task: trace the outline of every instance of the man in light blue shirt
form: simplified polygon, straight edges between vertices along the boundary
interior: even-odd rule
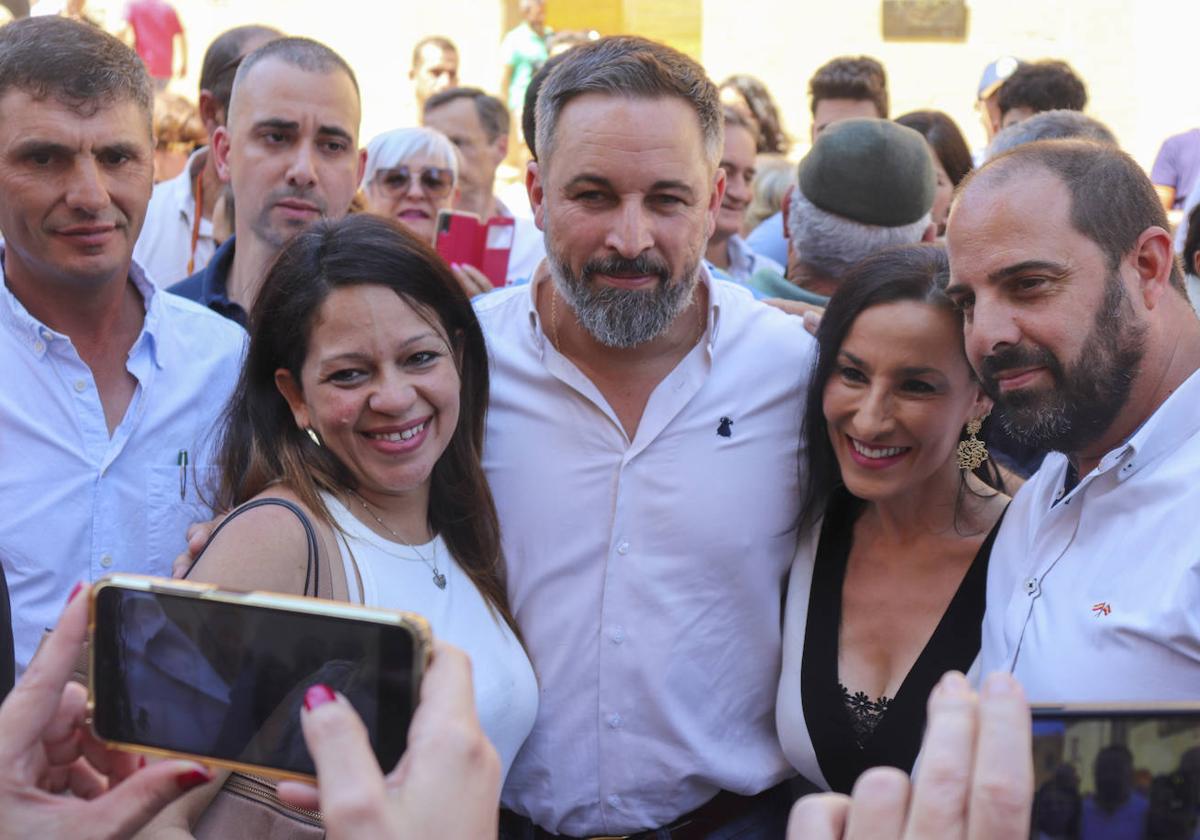
[[[130,49],[98,29],[63,18],[41,16],[0,28],[0,234],[0,356],[8,360],[0,402],[0,556],[10,586],[17,669],[26,666],[46,626],[54,623],[73,584],[115,571],[169,574],[172,559],[184,546],[187,523],[210,515],[204,491],[213,477],[209,459],[216,423],[238,375],[246,336],[239,327],[189,302],[155,289],[131,258],[152,189],[151,86],[144,67]]]

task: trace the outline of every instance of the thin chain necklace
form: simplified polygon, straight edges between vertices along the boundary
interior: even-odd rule
[[[558,297],[557,287],[552,285],[551,290],[551,339],[554,347],[561,355],[562,351],[559,335]],[[704,308],[697,308],[697,324],[699,331],[693,344],[703,336],[707,325],[707,313]]]
[[[434,546],[433,562],[423,556],[414,544],[407,543],[381,519],[361,496],[355,493],[356,497],[367,512],[380,526],[390,534],[396,542],[412,550],[431,570],[433,583],[440,589],[445,590],[447,583],[446,576],[440,572],[436,562],[436,541]]]

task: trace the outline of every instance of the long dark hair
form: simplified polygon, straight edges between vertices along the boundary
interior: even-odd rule
[[[823,406],[825,389],[836,367],[838,354],[856,319],[868,308],[895,302],[912,301],[954,312],[957,320],[961,317],[944,291],[949,277],[949,266],[945,251],[939,245],[919,244],[892,247],[873,254],[854,265],[833,294],[821,320],[817,335],[818,351],[807,392],[802,438],[807,454],[806,474],[802,479],[804,490],[801,523],[810,527],[823,515],[832,492],[843,485],[840,469],[831,443]],[[975,471],[976,476],[993,488],[1003,490],[1003,482],[993,462],[989,459]],[[960,486],[960,499],[967,486],[965,480]]]
[[[969,148],[959,128],[952,118],[939,110],[913,111],[896,118],[895,122],[920,132],[934,151],[940,163],[955,187],[973,169],[973,162]]]
[[[488,362],[484,338],[470,302],[440,256],[394,221],[361,213],[338,221],[320,221],[291,240],[271,267],[250,316],[250,343],[242,375],[226,412],[218,459],[221,475],[216,506],[226,510],[242,503],[276,483],[285,485],[325,522],[335,524],[319,493],[325,491],[343,498],[358,485],[353,473],[326,447],[316,445],[296,424],[291,409],[275,385],[275,371],[286,368],[298,386],[314,322],[323,303],[334,289],[377,284],[391,289],[417,311],[435,315],[455,350],[461,382],[459,420],[448,445],[432,470],[428,518],[430,530],[441,535],[452,555],[491,605],[516,630],[504,589],[504,570],[497,513],[481,464],[488,391]]]

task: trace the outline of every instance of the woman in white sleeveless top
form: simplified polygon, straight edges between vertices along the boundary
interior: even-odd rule
[[[496,511],[480,463],[488,385],[487,357],[483,337],[468,299],[438,256],[391,221],[360,214],[335,222],[320,222],[290,241],[270,271],[251,315],[251,337],[243,375],[228,410],[220,448],[221,478],[216,506],[225,510],[257,498],[277,497],[295,503],[310,519],[319,537],[317,588],[322,596],[420,613],[430,621],[434,635],[466,651],[472,658],[477,711],[507,770],[536,718],[538,687],[507,603]],[[277,505],[253,508],[230,521],[199,558],[190,578],[237,588],[304,593],[308,571],[305,531],[296,515]]]

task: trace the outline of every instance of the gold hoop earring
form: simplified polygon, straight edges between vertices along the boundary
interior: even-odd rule
[[[312,427],[306,427],[305,431],[314,444],[318,447],[322,447],[323,445],[318,435]]]
[[[959,442],[956,452],[957,466],[964,471],[974,471],[990,458],[985,443],[978,436],[982,426],[983,418],[969,420],[965,427],[967,438]]]

